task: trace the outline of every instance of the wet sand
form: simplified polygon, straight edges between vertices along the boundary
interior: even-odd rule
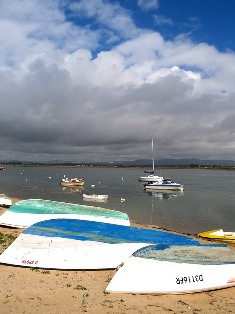
[[[235,287],[200,293],[179,295],[152,295],[126,294],[104,293],[105,289],[115,273],[115,270],[91,271],[46,270],[0,265],[1,274],[0,279],[0,300],[1,306],[0,313],[24,313],[28,314],[37,313],[48,313],[52,314],[57,313],[113,313],[117,314],[128,313],[194,313],[234,313],[235,309]],[[5,235],[11,235],[18,236],[23,230],[11,228],[0,227],[0,232]],[[0,207],[0,215],[6,210]],[[3,252],[4,248],[0,243],[0,252]]]

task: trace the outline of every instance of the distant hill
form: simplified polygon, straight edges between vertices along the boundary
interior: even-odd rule
[[[157,162],[156,161],[156,165],[163,166],[190,166],[194,165],[203,166],[235,166],[235,161],[231,160],[209,160],[191,159],[162,159]],[[150,160],[146,161],[148,160],[137,160],[134,162],[142,164],[151,165],[152,163],[152,161]]]

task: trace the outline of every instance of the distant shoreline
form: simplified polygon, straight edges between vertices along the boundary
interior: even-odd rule
[[[125,165],[118,165],[90,164],[78,165],[80,164],[75,165],[65,164],[67,165],[62,164],[34,163],[2,163],[1,166],[4,167],[38,167],[59,168],[109,168],[130,169],[151,169],[151,165],[129,165],[131,166]],[[187,165],[183,166],[179,165],[162,165],[155,168],[160,169],[174,169],[205,170],[235,170],[235,166],[220,166],[212,165],[214,166],[202,165]]]

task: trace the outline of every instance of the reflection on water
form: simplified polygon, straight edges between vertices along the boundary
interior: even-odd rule
[[[72,193],[76,192],[80,192],[81,193],[84,189],[84,187],[82,186],[75,186],[71,187],[68,186],[64,187],[66,186],[60,188],[64,191],[66,191],[66,190]]]
[[[106,199],[89,199],[83,198],[83,201],[88,202],[104,203],[108,203],[108,200]]]
[[[102,203],[102,207],[115,210],[121,211],[128,214],[131,221],[147,224],[151,223],[170,230],[196,234],[207,230],[218,229],[222,228],[226,231],[234,231],[235,209],[235,171],[209,170],[202,170],[164,169],[163,177],[171,177],[175,182],[179,182],[183,184],[185,189],[183,193],[176,191],[156,191],[150,195],[145,191],[142,183],[138,181],[138,177],[142,174],[142,169],[106,168],[60,168],[38,167],[4,167],[5,171],[0,171],[0,192],[12,197],[23,199],[46,199],[77,204],[87,204],[81,192],[81,187],[75,189],[75,191],[67,188],[61,189],[60,183],[61,177],[81,177],[85,179],[84,189],[86,193],[99,194],[105,194],[109,195],[108,203]]]
[[[163,191],[159,192],[153,191],[147,191],[147,192],[150,196],[158,198],[162,200],[167,200],[171,199],[175,197],[183,196],[184,194],[184,192],[182,191]]]

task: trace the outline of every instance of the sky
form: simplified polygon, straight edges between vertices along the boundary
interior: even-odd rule
[[[50,0],[0,0],[0,162],[13,160],[30,161],[119,161],[151,158],[151,139],[153,135],[157,159],[172,158],[235,159],[235,1],[231,0]]]

